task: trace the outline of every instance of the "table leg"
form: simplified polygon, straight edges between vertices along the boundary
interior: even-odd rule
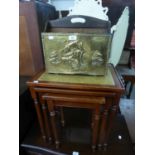
[[[94,111],[94,115],[93,128],[92,141],[92,150],[95,151],[97,143],[97,137],[98,131],[99,121],[99,117],[100,113],[99,115],[100,111],[100,107],[101,106],[97,105],[95,110]]]
[[[60,142],[59,141],[56,127],[55,116],[54,106],[53,101],[49,100],[47,102],[48,106],[48,110],[50,114],[50,119],[52,127],[52,132],[53,130],[55,141],[56,147],[58,150]]]
[[[49,142],[51,143],[52,139],[51,130],[50,131],[49,121],[47,115],[47,107],[44,100],[42,98],[41,94],[39,94],[40,100],[42,107],[43,115],[45,123],[46,130]]]
[[[111,111],[108,117],[109,117],[108,122],[109,120],[108,124],[105,136],[104,145],[104,146],[105,151],[107,147],[107,143],[111,129],[112,129],[113,122],[116,116],[119,104],[120,98],[121,95],[119,94],[117,94],[114,99],[114,103],[113,103]]]
[[[101,120],[101,125],[99,135],[99,142],[98,147],[100,151],[101,149],[105,139],[106,130],[107,124],[108,112],[110,107],[110,103],[108,99],[107,98],[106,103],[104,106],[103,112]]]
[[[46,141],[46,136],[44,126],[43,120],[42,116],[41,111],[38,100],[37,99],[37,95],[35,91],[34,92],[33,88],[30,88],[31,95],[34,101],[35,107],[37,114],[38,119],[40,127],[43,140]]]
[[[35,107],[37,114],[39,122],[42,135],[43,140],[46,141],[46,136],[43,122],[43,119],[41,115],[41,112],[38,101],[37,100],[36,98],[35,101],[34,99]]]

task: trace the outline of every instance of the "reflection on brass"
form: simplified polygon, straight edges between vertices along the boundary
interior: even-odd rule
[[[103,64],[104,60],[102,55],[100,51],[96,50],[96,52],[95,50],[92,56],[92,65],[95,66],[101,66]]]
[[[64,48],[57,51],[57,53],[60,53],[59,56],[55,56],[56,59],[54,61],[58,61],[57,62],[59,61],[59,63],[63,63],[67,64],[72,67],[73,70],[80,70],[80,66],[82,65],[83,59],[83,53],[86,51],[83,49],[83,45],[82,42],[74,41],[72,42],[68,42],[70,43],[66,44]],[[51,63],[53,63],[53,61],[52,59]]]
[[[84,34],[71,34],[47,33],[43,33],[42,36],[43,45],[44,49],[44,55],[45,59],[46,69],[49,73],[53,73],[74,74],[79,74],[98,75],[103,75],[105,74],[107,61],[108,59],[111,36],[110,35]]]
[[[59,56],[58,55],[57,51],[52,51],[49,56],[49,62],[53,64],[59,64],[61,61]]]

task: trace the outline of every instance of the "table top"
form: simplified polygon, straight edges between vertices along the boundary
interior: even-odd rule
[[[115,89],[119,90],[124,91],[124,87],[122,83],[121,79],[119,75],[113,66],[114,65],[109,64],[107,70],[107,74],[103,76],[103,75],[98,76],[82,75],[75,75],[57,74],[52,74],[48,73],[44,70],[36,75],[30,80],[27,82],[28,86],[32,86],[49,87],[61,88],[80,89],[92,89],[90,88],[97,89],[106,89],[110,88],[111,89]]]
[[[102,84],[107,85],[114,85],[114,81],[111,73],[108,69],[106,76],[98,76],[82,75],[68,75],[56,74],[52,74],[45,72],[36,80],[40,81],[55,82],[65,83],[69,83],[84,84],[97,84],[104,85]]]

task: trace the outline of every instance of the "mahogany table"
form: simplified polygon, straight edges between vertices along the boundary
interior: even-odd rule
[[[95,133],[93,140],[93,150],[96,146],[97,143],[99,148],[102,148],[102,146],[106,146],[109,134],[119,105],[119,101],[121,96],[124,91],[124,86],[121,80],[121,78],[118,74],[113,65],[109,64],[108,67],[106,76],[100,76],[78,75],[67,75],[53,74],[49,74],[45,71],[40,72],[27,82],[27,84],[29,87],[35,106],[38,118],[43,139],[46,140],[51,138],[48,119],[46,117],[47,110],[43,100],[43,98],[49,100],[46,96],[50,93],[50,96],[58,96],[62,98],[65,96],[69,96],[69,98],[73,101],[71,97],[77,100],[77,102],[70,102],[69,107],[77,107],[74,105],[78,103],[78,102],[77,98],[81,99],[84,103],[87,101],[87,105],[91,106],[94,103],[88,101],[88,99],[105,99],[105,103],[102,104],[103,110],[100,115],[101,115],[101,121],[99,125],[99,130],[93,128],[93,133]],[[77,104],[81,108],[86,108],[85,104]],[[96,132],[96,131],[98,131],[98,138]],[[99,116],[97,114],[94,118]],[[82,102],[82,101],[78,101],[82,103]],[[42,104],[42,109],[41,107]],[[63,106],[65,105],[60,105]]]

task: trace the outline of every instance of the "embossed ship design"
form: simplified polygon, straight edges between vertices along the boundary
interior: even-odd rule
[[[43,45],[46,69],[47,73],[68,74],[76,74],[97,75],[105,75],[106,73],[106,66],[108,59],[111,36],[107,35],[93,34],[69,33],[62,34],[60,33],[43,33],[42,36]],[[75,39],[69,39],[73,37]]]
[[[99,66],[103,64],[104,60],[103,61],[103,56],[101,52],[97,50],[91,52],[93,53],[90,60],[91,60],[91,63],[86,60],[88,59],[87,52],[88,50],[84,48],[83,43],[82,41],[76,41],[78,40],[71,42],[65,45],[65,47],[57,51],[55,50],[50,52],[49,57],[49,62],[54,65],[56,65],[62,63],[63,63],[71,67],[73,71],[74,69],[75,71],[83,69],[89,66],[90,65],[95,66]]]

